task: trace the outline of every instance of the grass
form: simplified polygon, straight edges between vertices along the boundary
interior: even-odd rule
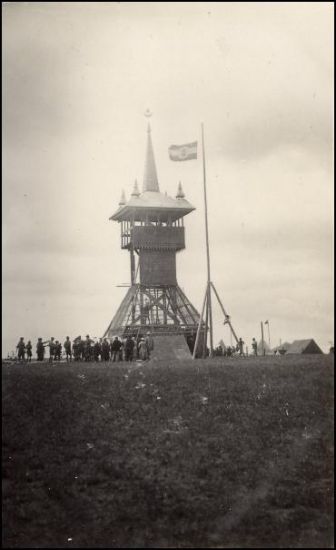
[[[278,548],[333,548],[332,494],[333,446],[333,357],[316,355],[238,359],[221,358],[176,364],[161,363],[140,365],[118,364],[2,365],[3,385],[3,546],[10,548],[51,548],[84,547],[135,548],[139,547]]]

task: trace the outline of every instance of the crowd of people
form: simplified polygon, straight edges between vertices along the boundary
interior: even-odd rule
[[[240,337],[239,339],[236,346],[227,346],[219,344],[214,350],[214,355],[217,356],[225,356],[229,357],[234,356],[238,354],[239,356],[243,356],[247,355],[247,352],[244,352],[244,343],[246,343]]]
[[[92,340],[88,334],[84,340],[79,336],[72,341],[68,335],[63,344],[58,340],[53,337],[45,341],[39,337],[36,346],[36,351],[37,361],[44,361],[47,348],[48,354],[47,358],[49,362],[60,361],[64,357],[67,362],[76,361],[89,361],[102,362],[110,361],[114,362],[119,361],[148,360],[154,347],[153,339],[148,331],[145,337],[136,337],[129,335],[123,339],[115,336],[111,339],[103,338]],[[236,355],[243,356],[247,356],[247,348],[244,353],[244,341],[240,337],[236,346],[230,346],[218,345],[214,350],[214,355],[230,357]],[[26,361],[31,362],[33,354],[33,347],[30,339],[26,344],[22,336],[17,345],[17,357],[19,361]],[[252,343],[253,354],[258,355],[257,343],[254,337]],[[206,356],[209,356],[209,349],[206,347]]]
[[[244,346],[245,342],[240,337],[236,346],[227,346],[219,345],[215,348],[214,353],[215,356],[225,356],[229,357],[237,355],[240,356],[247,356],[248,352],[247,347],[244,352]],[[253,338],[251,343],[253,355],[258,356],[258,347],[257,342],[255,338]]]
[[[48,360],[49,362],[60,361],[63,357],[67,362],[76,361],[110,361],[114,362],[119,361],[148,360],[154,347],[153,339],[148,331],[145,337],[133,337],[130,335],[125,338],[114,337],[110,340],[106,338],[92,340],[88,334],[84,340],[79,336],[72,341],[68,335],[63,344],[58,340],[53,337],[45,341],[39,337],[36,346],[36,353],[37,361],[41,361]],[[26,344],[23,337],[21,337],[16,347],[18,360],[31,362],[33,354],[33,347],[30,339]],[[47,358],[45,352],[48,351]]]

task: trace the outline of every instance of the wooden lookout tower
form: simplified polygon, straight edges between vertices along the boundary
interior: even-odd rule
[[[142,192],[140,192],[136,181],[130,198],[127,202],[123,193],[117,210],[109,219],[120,223],[121,233],[121,248],[128,251],[130,256],[130,274],[131,284],[114,317],[103,336],[109,339],[117,335],[123,337],[129,334],[133,336],[142,336],[149,332],[153,337],[158,336],[162,337],[183,335],[191,351],[194,343],[200,318],[199,314],[178,285],[176,273],[176,254],[185,248],[185,236],[184,217],[195,209],[186,199],[180,183],[175,199],[160,192],[152,143],[150,124],[148,122],[147,135],[147,148]]]

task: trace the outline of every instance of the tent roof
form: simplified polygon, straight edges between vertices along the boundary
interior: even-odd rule
[[[287,354],[294,353],[323,353],[321,349],[319,347],[314,340],[315,339],[310,338],[310,339],[295,340],[290,346],[287,351]]]

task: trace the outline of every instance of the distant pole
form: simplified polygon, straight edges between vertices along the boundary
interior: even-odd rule
[[[206,299],[205,320],[205,327],[203,343],[203,358],[204,358],[208,355],[206,354],[207,348],[207,342],[208,324],[209,312],[208,308],[209,290],[209,285],[207,285],[207,289],[206,294],[207,298]]]
[[[205,157],[204,134],[204,125],[205,124],[201,123],[202,137],[202,148],[203,170],[203,178],[204,196],[205,218],[206,245],[207,261],[207,310],[209,321],[210,345],[210,356],[214,355],[213,354],[213,324],[212,315],[211,298],[210,283],[211,279],[210,274],[210,263],[209,240],[208,224],[207,203],[206,180],[206,168]]]
[[[270,326],[269,319],[267,324],[268,330],[268,342],[270,349],[271,347],[270,332]]]
[[[262,350],[262,354],[265,355],[264,342],[264,335],[263,322],[261,322],[261,334]]]
[[[194,346],[193,355],[193,359],[197,358],[196,357],[198,346],[199,339],[201,330],[202,320],[203,322],[204,311],[206,303],[207,296],[207,292],[206,290],[204,297],[201,313],[198,327],[196,335],[196,338]]]

